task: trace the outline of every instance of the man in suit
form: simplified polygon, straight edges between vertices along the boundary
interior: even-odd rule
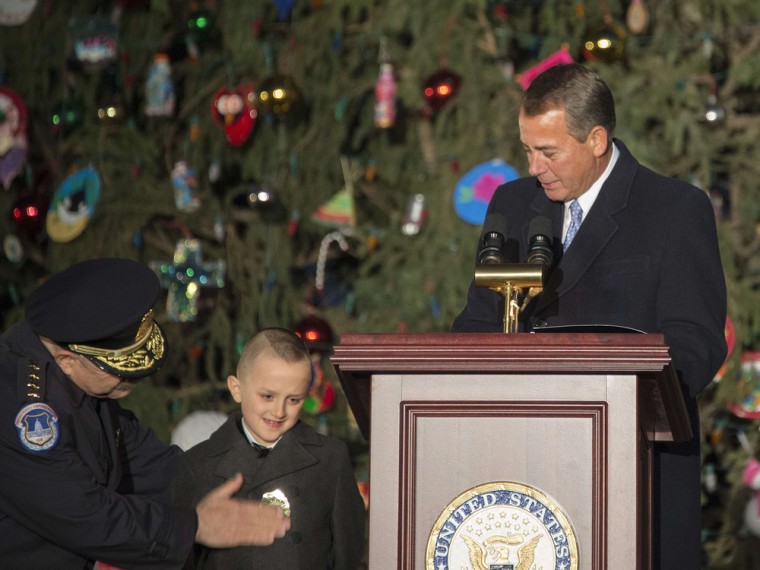
[[[241,472],[245,478],[239,496],[279,505],[291,519],[291,527],[284,537],[267,546],[223,550],[198,547],[188,563],[188,568],[210,569],[265,568],[273,570],[302,570],[311,569],[354,570],[359,566],[364,552],[366,511],[356,483],[345,442],[320,434],[298,419],[312,376],[311,360],[305,343],[294,332],[279,328],[266,328],[255,335],[245,344],[236,373],[228,377],[228,387],[233,399],[242,405],[209,439],[190,449],[183,457],[174,487],[174,499],[178,504],[193,507],[211,489]]]
[[[97,259],[80,262],[48,279],[33,292],[26,305],[25,318],[0,336],[0,568],[82,570],[109,564],[120,568],[161,569],[181,568],[195,541],[217,547],[270,543],[284,535],[290,524],[278,509],[231,498],[243,481],[238,475],[202,499],[192,508],[173,507],[168,501],[168,489],[181,450],[160,442],[151,431],[140,426],[135,416],[118,404],[141,380],[157,371],[166,359],[166,339],[151,310],[161,290],[157,276],[141,263],[125,259]]]
[[[594,73],[578,63],[552,67],[537,77],[524,93],[519,116],[520,138],[527,156],[530,176],[500,186],[490,202],[486,218],[502,219],[508,261],[525,261],[529,253],[530,222],[539,215],[550,219],[553,260],[542,292],[528,302],[519,317],[519,330],[526,332],[548,325],[607,324],[663,333],[679,378],[694,432],[690,442],[654,445],[654,519],[655,567],[663,570],[700,568],[700,447],[697,395],[710,381],[725,359],[726,290],[717,241],[713,210],[707,194],[689,184],[657,174],[638,163],[621,141],[613,138],[616,118],[613,97],[606,84]],[[476,287],[473,279],[464,308],[451,325],[452,332],[503,332],[503,297],[489,289]]]

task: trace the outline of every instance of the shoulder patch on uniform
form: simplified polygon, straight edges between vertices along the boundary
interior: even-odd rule
[[[59,421],[56,413],[50,406],[44,403],[37,402],[24,405],[16,415],[15,422],[19,441],[24,448],[33,453],[40,453],[52,450],[57,444],[60,438]]]

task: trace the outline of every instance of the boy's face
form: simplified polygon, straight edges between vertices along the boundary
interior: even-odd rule
[[[227,381],[229,390],[236,402],[240,404],[244,422],[259,443],[266,445],[272,445],[286,432],[295,425],[307,394],[311,378],[311,362],[307,359],[293,363],[283,361],[271,351],[266,351],[258,355],[241,378],[230,374]]]

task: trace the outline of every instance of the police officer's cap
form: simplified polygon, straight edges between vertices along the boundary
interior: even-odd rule
[[[107,258],[80,262],[49,278],[32,293],[26,305],[26,320],[37,335],[47,338],[73,352],[83,355],[107,372],[123,377],[142,377],[152,374],[160,368],[166,357],[166,339],[158,324],[154,321],[152,308],[160,292],[160,284],[154,272],[140,263],[125,259]]]

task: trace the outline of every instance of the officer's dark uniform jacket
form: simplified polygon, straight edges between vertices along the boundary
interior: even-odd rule
[[[198,520],[193,510],[168,506],[164,496],[174,472],[179,449],[163,445],[150,430],[141,429],[133,413],[122,409],[115,400],[90,398],[67,378],[26,322],[21,322],[10,328],[0,339],[0,567],[12,569],[88,569],[98,560],[123,568],[181,568],[193,543]],[[25,432],[17,424],[33,424],[37,416],[44,421],[44,446],[34,446],[24,442]]]

